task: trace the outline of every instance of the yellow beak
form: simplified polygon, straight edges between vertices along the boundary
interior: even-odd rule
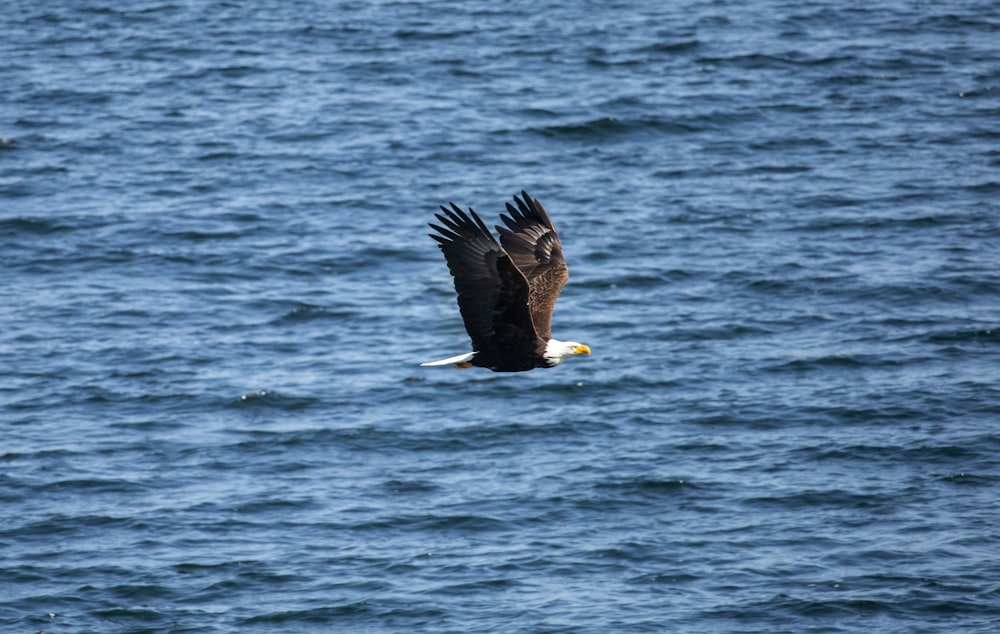
[[[585,354],[590,355],[591,351],[589,347],[585,345],[580,345],[573,350],[574,354]]]

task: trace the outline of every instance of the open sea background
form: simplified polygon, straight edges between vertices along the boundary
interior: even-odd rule
[[[6,4],[0,55],[0,631],[16,633],[131,632],[997,632],[1000,620],[1000,4],[986,0],[581,2],[294,2],[15,0]],[[542,201],[560,229],[572,276],[554,316],[555,336],[589,343],[594,354],[550,370],[510,375],[417,366],[469,350],[443,257],[425,233],[438,203],[471,205],[491,221],[522,187]]]

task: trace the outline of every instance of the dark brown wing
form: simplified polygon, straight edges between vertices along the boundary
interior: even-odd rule
[[[486,367],[505,369],[521,363],[533,363],[537,352],[538,340],[528,306],[529,294],[528,282],[476,213],[470,208],[468,215],[452,202],[451,209],[441,207],[443,214],[435,214],[441,225],[429,225],[440,235],[430,234],[439,244],[454,280],[459,305],[465,326],[477,355],[472,363]]]
[[[522,190],[522,197],[514,196],[516,207],[507,202],[506,207],[509,215],[500,215],[506,227],[496,226],[500,234],[500,242],[518,268],[528,281],[531,314],[536,333],[541,340],[546,341],[551,337],[551,318],[558,296],[569,277],[559,238],[554,226],[540,203]]]

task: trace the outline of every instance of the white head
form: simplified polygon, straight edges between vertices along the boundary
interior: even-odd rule
[[[587,346],[578,342],[562,342],[551,338],[547,343],[543,357],[553,366],[560,364],[564,360],[577,355],[584,354],[590,355],[590,348]]]

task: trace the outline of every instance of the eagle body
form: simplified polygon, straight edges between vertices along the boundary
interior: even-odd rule
[[[590,353],[589,347],[577,342],[563,342],[551,338],[551,318],[557,298],[568,278],[568,271],[557,232],[542,205],[522,191],[521,197],[513,196],[516,206],[506,203],[507,214],[499,216],[504,224],[495,226],[501,239],[496,239],[482,220],[471,208],[466,212],[453,203],[435,215],[440,224],[429,224],[436,233],[430,234],[443,252],[456,289],[459,308],[472,343],[473,352],[422,364],[426,366],[453,365],[460,367],[479,366],[498,372],[516,372],[555,366],[571,356]]]

